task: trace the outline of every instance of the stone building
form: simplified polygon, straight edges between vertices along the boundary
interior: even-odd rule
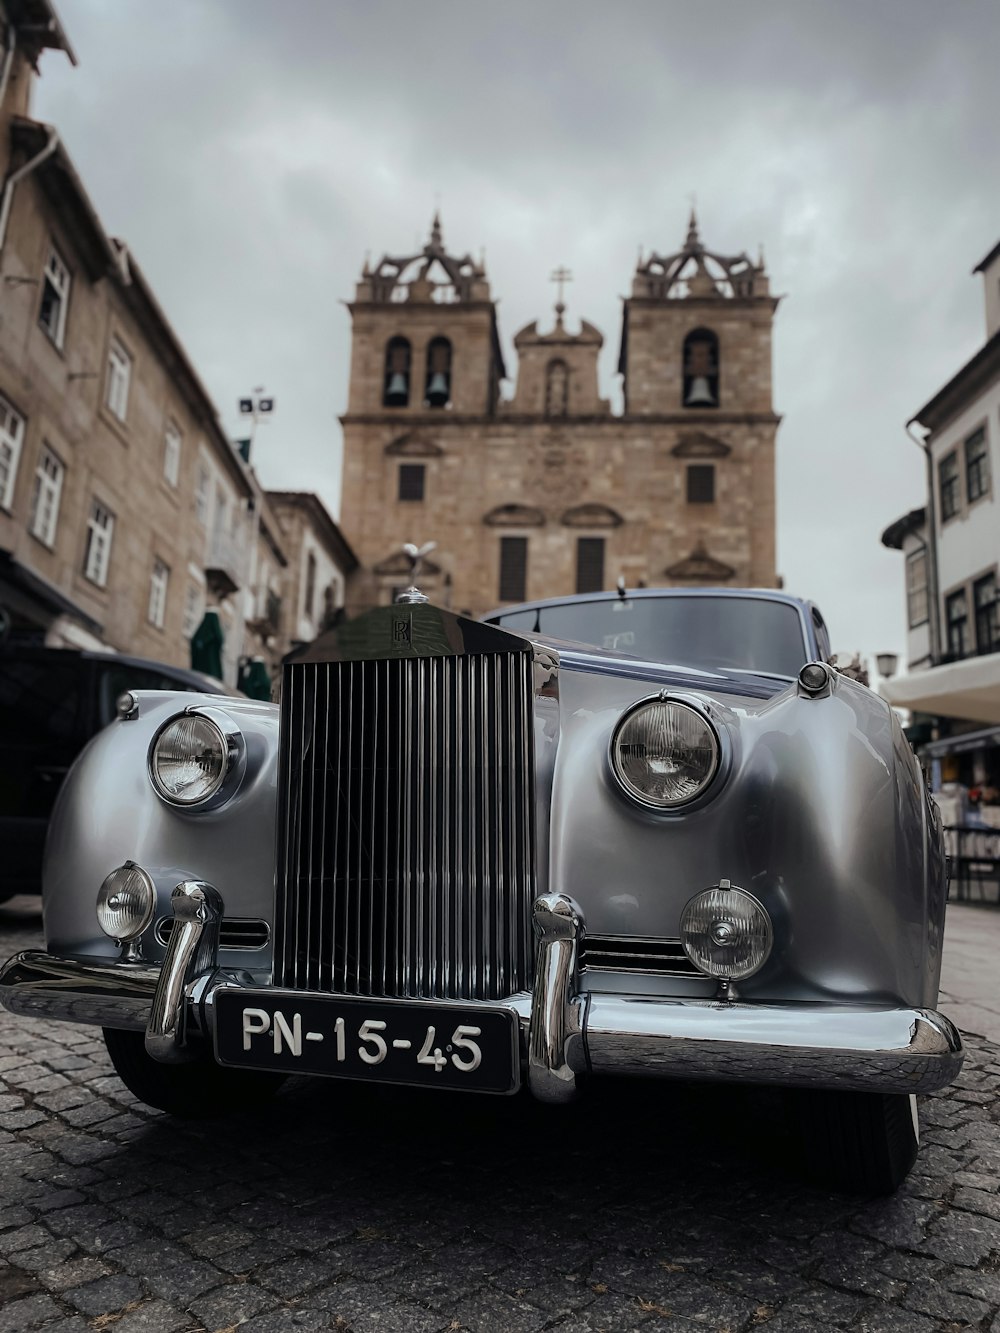
[[[344,428],[343,524],[361,565],[348,588],[349,610],[387,602],[409,579],[401,541],[437,542],[419,581],[432,598],[478,615],[501,603],[611,588],[620,575],[632,586],[720,584],[775,587],[774,438],[779,421],[771,399],[771,330],[775,309],[763,263],[711,253],[702,245],[693,214],[682,250],[640,260],[624,307],[619,360],[625,410],[618,416],[600,395],[597,364],[603,335],[585,320],[577,333],[567,329],[561,298],[551,331],[532,323],[513,337],[518,361],[515,392],[505,400],[500,388],[507,375],[488,278],[482,264],[446,250],[437,217],[423,252],[366,265],[350,306],[353,323],[351,372]]]
[[[215,406],[128,247],[107,235],[55,128],[29,118],[31,82],[46,48],[73,54],[48,0],[0,0],[0,636],[56,646],[124,651],[176,665],[190,665],[190,638],[208,610],[217,612],[223,633],[222,663],[225,682],[236,685],[241,659],[259,655],[272,672],[300,630],[298,545],[286,552],[284,530],[256,476],[224,432]]]
[[[340,529],[315,493],[296,491],[268,491],[267,500],[279,523],[283,545],[288,557],[289,604],[284,619],[284,639],[293,644],[311,641],[343,610],[345,602],[345,584],[357,567],[357,560]]]

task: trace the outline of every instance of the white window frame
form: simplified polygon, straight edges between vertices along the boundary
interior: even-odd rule
[[[105,587],[107,583],[115,520],[115,515],[96,496],[92,498],[87,524],[87,540],[84,565],[84,575],[91,582],[100,587]]]
[[[209,511],[209,497],[211,482],[211,476],[205,465],[201,463],[198,473],[195,496],[195,508],[196,516],[203,527],[208,527]]]
[[[106,404],[108,408],[120,422],[126,422],[132,365],[132,358],[118,338],[113,337],[109,347]]]
[[[51,288],[55,301],[54,309],[55,317],[51,323],[44,320],[42,316],[42,305],[39,306],[39,325],[57,348],[62,349],[64,343],[65,331],[72,280],[70,272],[56,247],[52,245],[42,278],[43,303],[45,298],[46,289]]]
[[[190,639],[197,629],[203,616],[204,588],[193,579],[189,579],[186,591],[182,627],[183,638]]]
[[[4,397],[0,395],[0,508],[9,510],[12,505],[13,495],[25,430],[25,420]]]
[[[182,437],[179,429],[173,420],[168,420],[165,428],[164,439],[164,457],[163,470],[164,478],[171,487],[176,489],[179,483]]]
[[[55,544],[62,487],[65,474],[65,466],[48,444],[43,444],[36,467],[29,530],[34,537],[51,549]]]
[[[170,569],[160,558],[154,558],[150,581],[150,588],[148,612],[148,621],[156,627],[162,629],[165,622],[167,595],[169,582]]]

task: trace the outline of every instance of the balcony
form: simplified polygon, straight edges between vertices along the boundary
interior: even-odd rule
[[[247,622],[247,628],[263,640],[280,635],[283,603],[281,596],[268,589],[266,600],[260,615]]]
[[[211,541],[205,567],[206,580],[210,592],[217,598],[225,598],[239,589],[244,579],[245,555],[242,543],[224,536],[214,535]]]

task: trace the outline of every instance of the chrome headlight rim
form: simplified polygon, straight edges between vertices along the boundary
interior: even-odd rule
[[[166,805],[178,811],[198,813],[216,809],[231,799],[241,784],[246,769],[247,749],[244,734],[235,719],[225,710],[213,706],[191,705],[173,714],[158,727],[150,744],[147,757],[147,772],[152,786],[157,795]],[[184,799],[169,791],[161,781],[156,764],[157,749],[164,734],[179,721],[194,716],[208,723],[217,735],[223,755],[222,771],[211,790],[194,799]]]
[[[663,817],[686,814],[712,797],[718,789],[720,779],[730,764],[730,749],[725,732],[710,715],[702,700],[693,698],[685,693],[663,690],[637,700],[621,713],[612,731],[608,751],[608,764],[618,790],[634,806],[644,811]],[[692,713],[705,725],[713,741],[714,755],[710,773],[696,792],[680,800],[662,804],[650,799],[630,782],[623,772],[619,761],[618,744],[621,732],[636,713],[649,706],[668,704],[683,708]]]

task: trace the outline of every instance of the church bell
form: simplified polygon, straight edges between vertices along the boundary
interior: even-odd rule
[[[404,405],[408,402],[409,392],[407,378],[403,373],[396,371],[390,375],[389,382],[384,401],[389,405]]]
[[[426,396],[428,403],[434,407],[444,406],[449,401],[450,393],[446,375],[440,371],[436,371],[431,375],[428,385]]]
[[[685,400],[685,406],[692,406],[703,405],[712,406],[716,405],[716,399],[709,384],[708,378],[704,376],[694,376],[691,381],[691,385]]]

